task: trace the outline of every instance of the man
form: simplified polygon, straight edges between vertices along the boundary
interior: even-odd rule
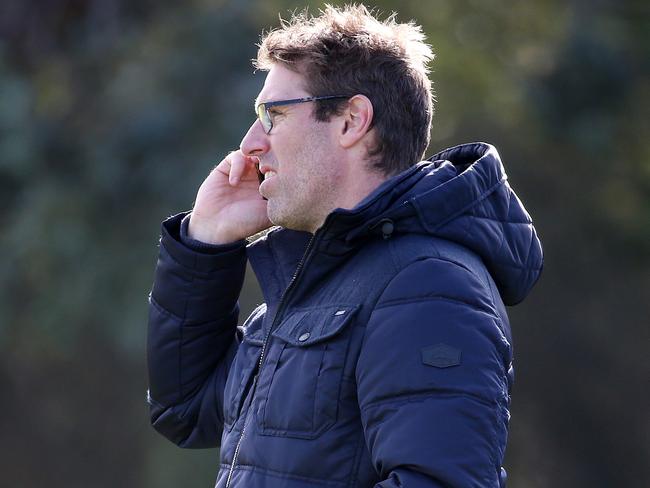
[[[506,443],[512,373],[511,334],[504,306],[523,300],[540,274],[543,254],[530,218],[508,184],[496,150],[483,142],[457,146],[418,164],[428,143],[433,101],[426,63],[433,57],[418,26],[378,20],[360,6],[327,9],[316,18],[300,14],[263,38],[256,65],[269,73],[255,104],[258,117],[241,142],[240,149],[228,155],[201,184],[192,213],[172,217],[163,224],[160,253],[151,299],[148,349],[151,417],[154,428],[182,447],[220,447],[221,462],[216,487],[497,487],[506,484],[501,466]],[[238,300],[248,259],[255,271],[266,299],[238,329]],[[273,225],[279,226],[246,247],[245,239]],[[259,184],[257,166],[265,178]]]

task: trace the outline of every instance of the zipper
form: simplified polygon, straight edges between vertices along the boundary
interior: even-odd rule
[[[230,488],[232,477],[246,428],[248,423],[250,406],[252,406],[257,384],[258,377],[264,360],[268,342],[274,327],[284,311],[286,300],[291,290],[293,289],[308,258],[316,238],[316,233],[311,238],[301,259],[287,287],[281,297],[276,313],[263,342],[259,360],[258,361],[256,373],[249,394],[250,400],[248,406],[244,405],[242,411],[245,416],[244,424],[236,446],[228,476],[226,482],[225,488]]]

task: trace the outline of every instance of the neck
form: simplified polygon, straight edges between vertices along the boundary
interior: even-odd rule
[[[326,217],[333,211],[338,208],[350,210],[355,207],[383,183],[388,177],[379,172],[373,171],[369,171],[364,169],[356,174],[349,174],[344,177],[340,185],[341,190],[337,198],[333,201],[330,209],[320,220],[315,228],[309,229],[309,232],[313,233],[324,224]]]

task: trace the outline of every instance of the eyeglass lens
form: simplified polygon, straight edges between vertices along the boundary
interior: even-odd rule
[[[263,127],[266,133],[269,133],[272,127],[272,122],[266,109],[265,104],[262,103],[257,106],[257,115],[260,120]]]

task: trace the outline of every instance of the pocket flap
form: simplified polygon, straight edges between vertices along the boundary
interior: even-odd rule
[[[287,317],[271,335],[295,346],[308,346],[332,337],[341,331],[345,326],[349,324],[359,308],[359,305],[340,305],[336,306],[328,306],[297,310]]]

